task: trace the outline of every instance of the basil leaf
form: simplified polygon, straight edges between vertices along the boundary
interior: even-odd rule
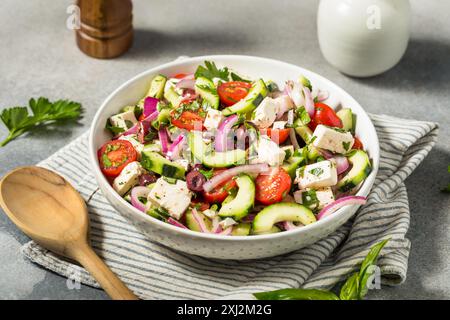
[[[339,298],[333,293],[329,291],[320,290],[314,289],[283,289],[267,292],[261,292],[252,294],[259,300],[339,300]]]
[[[354,273],[350,278],[348,278],[341,289],[340,294],[340,299],[343,300],[357,300],[359,297],[359,275],[358,273]]]

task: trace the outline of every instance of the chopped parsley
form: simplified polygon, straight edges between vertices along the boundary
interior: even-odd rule
[[[208,180],[212,178],[213,176],[214,170],[212,169],[209,170],[199,169],[199,172],[205,176]]]
[[[350,142],[342,142],[343,148],[347,151],[349,151],[350,147]]]
[[[311,189],[312,190],[303,191],[302,194],[302,204],[303,204],[308,207],[313,208],[314,208],[318,207],[319,203],[316,192],[315,190]]]
[[[300,106],[296,111],[297,118],[298,118],[302,125],[306,125],[310,123],[311,119],[309,115],[304,106]]]
[[[237,73],[231,72],[230,76],[233,81],[238,81],[250,83],[252,81],[243,78],[236,74]],[[270,89],[269,90],[270,92]]]
[[[113,135],[118,135],[124,132],[125,130],[123,128],[111,125],[109,119],[106,123],[105,128],[110,131]]]
[[[210,61],[206,61],[204,62],[205,66],[200,65],[197,69],[195,73],[195,78],[202,77],[212,80],[215,78],[218,78],[228,82],[229,78],[229,71],[227,67],[221,68],[223,69],[218,69],[214,62]]]
[[[321,168],[315,168],[311,170],[310,169],[309,173],[317,177],[318,177],[323,174],[324,170]]]

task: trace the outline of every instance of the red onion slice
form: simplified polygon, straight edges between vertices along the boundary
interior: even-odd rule
[[[313,117],[315,112],[314,103],[314,102],[310,89],[306,87],[303,87],[304,99],[305,104],[304,102],[305,109],[308,113],[310,117]]]
[[[233,228],[234,227],[229,227],[227,228],[221,232],[217,234],[224,235],[231,235]]]
[[[170,216],[167,220],[168,223],[181,228],[184,229],[188,229],[188,228],[176,220],[171,217]]]
[[[174,160],[178,159],[184,146],[186,141],[187,141],[185,136],[184,134],[180,134],[173,142],[171,146],[168,149],[167,155],[169,159]]]
[[[210,232],[206,226],[203,220],[198,212],[195,208],[194,209],[193,207],[191,212],[194,218],[194,219],[198,226],[201,231],[201,232],[206,233],[210,233]]]
[[[329,97],[330,96],[328,91],[322,91],[320,89],[317,95],[317,101],[322,102],[328,99]]]
[[[320,220],[330,215],[339,209],[345,206],[352,205],[364,205],[367,201],[366,197],[358,196],[347,196],[342,198],[341,198],[326,206],[321,210],[317,216],[317,220]]]
[[[285,95],[275,98],[280,101],[280,107],[277,113],[276,118],[278,120],[280,120],[284,114],[288,111],[293,108],[293,104],[292,99],[290,99],[288,95]]]
[[[292,100],[293,101],[295,106],[299,107],[303,105],[304,105],[304,99],[302,93],[302,85],[299,83],[290,80],[286,82],[285,91]]]
[[[223,230],[220,224],[220,218],[216,216],[212,220],[212,233],[217,233],[215,234],[222,232]]]
[[[291,128],[289,133],[290,139],[291,142],[294,147],[294,149],[299,149],[300,147],[300,146],[297,139],[295,130],[292,128]]]
[[[336,163],[337,174],[339,175],[344,172],[348,169],[350,165],[348,160],[347,157],[343,156],[335,156],[334,159]]]
[[[164,127],[163,127],[158,131],[159,139],[161,143],[162,150],[161,150],[163,154],[166,154],[168,152],[169,148],[169,136],[166,128]]]
[[[234,142],[233,139],[230,139],[229,134],[232,128],[236,123],[239,119],[237,115],[233,115],[226,118],[226,119],[221,122],[218,128],[215,140],[215,150],[219,152],[223,152],[228,150],[232,150],[234,146]]]
[[[266,172],[270,169],[267,163],[262,164],[244,165],[235,167],[224,171],[208,180],[203,186],[204,192],[208,192],[214,189],[218,185],[232,178],[241,173],[259,173]]]
[[[131,203],[134,207],[143,212],[147,212],[147,205],[143,203],[139,200],[139,197],[143,197],[147,198],[148,194],[150,193],[150,189],[146,187],[140,186],[136,186],[138,187],[134,187],[131,191]]]
[[[293,222],[289,221],[284,221],[282,224],[283,228],[287,231],[299,228],[300,226],[295,225]]]
[[[144,117],[148,117],[149,116],[156,111],[157,111],[157,105],[159,101],[159,99],[151,97],[146,97],[144,101],[144,105],[143,112]]]

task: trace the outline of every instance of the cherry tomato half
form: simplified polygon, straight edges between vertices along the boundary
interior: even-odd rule
[[[281,144],[285,142],[289,136],[290,130],[291,129],[273,129],[267,128],[269,129],[260,129],[261,134],[267,135],[270,139],[278,144]]]
[[[136,161],[137,157],[137,153],[133,146],[129,141],[123,140],[113,140],[103,145],[98,151],[98,155],[101,171],[108,177],[117,177],[121,172],[125,166],[131,162]]]
[[[197,114],[197,113],[190,111],[184,111],[179,115],[176,114],[176,110],[174,110],[171,114],[171,121],[173,125],[179,128],[184,129],[191,131],[195,129],[202,129],[203,131],[203,124],[204,118]]]
[[[213,189],[212,191],[208,192],[203,192],[203,198],[206,202],[211,203],[222,203],[229,194],[229,191],[237,187],[237,184],[235,180],[231,178],[230,180],[224,182]],[[214,176],[227,169],[216,169],[213,174]]]
[[[327,105],[323,103],[316,103],[315,106],[315,113],[313,118],[309,125],[310,129],[314,131],[317,125],[321,124],[324,125],[332,127],[342,128],[343,126],[342,122],[333,109]]]
[[[180,73],[178,74],[177,74],[172,78],[181,79],[187,76],[187,74],[185,73]]]
[[[229,106],[233,105],[242,99],[246,97],[253,84],[241,81],[232,81],[230,82],[222,83],[217,90],[221,101],[225,106]]]
[[[270,173],[266,173],[258,175],[255,182],[256,188],[256,193],[255,197],[258,202],[267,205],[273,204],[281,201],[285,195],[289,192],[292,183],[289,175],[284,169],[280,168],[273,168]]]
[[[356,136],[354,139],[354,143],[352,149],[356,149],[363,150],[363,145],[361,141]]]

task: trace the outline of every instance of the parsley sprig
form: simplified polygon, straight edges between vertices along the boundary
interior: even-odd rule
[[[9,133],[6,139],[1,142],[0,147],[4,146],[14,139],[35,127],[39,125],[48,125],[58,121],[78,119],[81,115],[82,111],[81,104],[79,103],[66,100],[59,100],[52,103],[46,98],[40,97],[38,100],[32,99],[29,102],[29,109],[23,106],[18,106],[10,108],[4,109],[0,115],[0,118],[8,129]],[[30,108],[32,114],[28,113]]]
[[[229,71],[227,67],[221,68],[223,69],[218,69],[214,62],[208,61],[204,61],[205,67],[201,65],[198,67],[195,73],[195,78],[202,77],[209,78],[207,79],[213,80],[214,78],[218,78],[228,82],[229,78]]]

